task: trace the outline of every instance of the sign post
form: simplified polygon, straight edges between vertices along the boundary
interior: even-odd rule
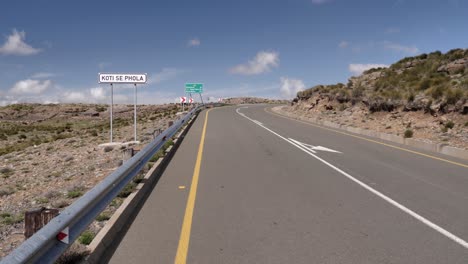
[[[136,143],[137,139],[137,106],[136,108],[137,102],[137,86],[135,82],[134,86],[135,90],[134,91],[134,140]]]
[[[183,107],[182,112],[184,112],[184,108],[186,100],[186,97],[180,97],[180,103],[181,103]]]
[[[202,104],[204,104],[203,101],[202,97],[203,89],[203,84],[201,83],[186,83],[185,86],[185,92],[190,94],[194,93],[198,93],[200,96],[200,97]]]
[[[113,85],[112,83],[110,84],[111,88],[111,96],[110,113],[110,143],[114,142],[113,141]]]
[[[106,83],[110,84],[111,88],[111,94],[110,117],[110,142],[113,143],[113,84],[134,84],[134,137],[135,143],[137,140],[137,114],[136,110],[137,98],[137,84],[146,84],[147,80],[147,73],[141,74],[136,74],[114,73],[98,73],[98,83]]]

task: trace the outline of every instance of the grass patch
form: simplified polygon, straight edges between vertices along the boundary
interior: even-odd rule
[[[49,199],[45,197],[38,197],[40,198],[36,198],[36,202],[40,204],[45,204],[49,203]]]
[[[111,201],[110,206],[114,207],[118,207],[123,203],[123,199],[118,197],[116,198],[115,198]]]
[[[79,197],[83,195],[83,192],[81,191],[75,190],[77,191],[69,191],[67,194],[67,198],[75,198]]]
[[[68,189],[67,196],[69,198],[76,198],[82,196],[84,192],[84,188],[81,186],[76,186],[69,190]]]
[[[137,184],[135,182],[131,181],[131,182],[127,184],[117,196],[117,197],[124,198],[128,197],[136,188]]]
[[[163,149],[165,150],[171,146],[174,145],[174,141],[173,143],[172,139],[170,139],[164,144]]]
[[[78,237],[78,241],[82,244],[85,245],[89,245],[92,241],[94,239],[95,235],[94,233],[88,230],[86,230]]]
[[[96,221],[100,222],[109,220],[111,216],[109,212],[103,212],[96,217]]]
[[[0,189],[0,197],[5,196],[11,195],[11,194],[15,193],[15,189],[13,187],[9,186],[1,186]]]
[[[24,215],[22,214],[13,214],[9,213],[5,212],[7,213],[1,213],[0,216],[1,220],[0,220],[2,224],[6,225],[10,225],[22,222],[24,219]]]
[[[164,152],[162,149],[158,151],[149,161],[150,162],[155,162],[160,158],[164,156]]]

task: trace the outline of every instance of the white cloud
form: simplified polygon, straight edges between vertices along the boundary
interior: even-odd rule
[[[200,46],[201,42],[200,39],[196,38],[191,39],[189,40],[187,45],[190,47],[199,46]]]
[[[406,46],[396,43],[385,41],[384,44],[384,48],[389,50],[393,50],[393,51],[411,54],[415,54],[419,52],[419,50],[417,47],[413,46]]]
[[[168,80],[173,79],[178,75],[184,71],[180,70],[179,70],[175,68],[163,68],[159,73],[153,74],[148,78],[148,84],[156,83],[157,84]]]
[[[86,97],[84,93],[81,92],[71,91],[69,92],[64,93],[61,99],[62,102],[71,103],[75,103],[84,102],[86,101]]]
[[[36,79],[43,79],[53,77],[55,76],[55,74],[46,72],[38,72],[40,73],[36,73],[31,76],[31,78]]]
[[[94,87],[96,88],[91,88],[89,91],[92,98],[99,102],[101,101],[105,101],[107,98],[106,90],[104,88],[100,87]]]
[[[25,38],[26,35],[24,31],[19,32],[15,29],[14,29],[11,35],[7,37],[7,39],[5,43],[0,48],[0,54],[9,55],[19,55],[23,56],[36,54],[40,52],[42,50],[34,48],[28,44],[24,42]]]
[[[58,101],[65,103],[107,103],[110,99],[108,98],[108,94],[106,89],[102,87],[93,87],[95,88],[86,89],[72,90],[59,92],[60,96],[59,95]],[[121,94],[114,94],[114,100],[117,104],[117,101],[122,101],[122,97]],[[128,103],[126,95],[122,103]],[[56,101],[58,100],[53,100]]]
[[[281,77],[281,81],[280,92],[282,97],[287,99],[291,99],[297,95],[297,92],[301,91],[305,89],[305,86],[302,80],[294,79],[290,79],[286,77]]]
[[[345,41],[341,41],[338,45],[339,48],[343,48],[343,49],[348,47],[349,46],[349,42]]]
[[[331,0],[311,0],[312,3],[318,5],[323,4],[329,2],[331,2]]]
[[[350,64],[349,67],[348,66],[350,72],[354,74],[352,75],[359,75],[363,73],[365,71],[374,68],[386,68],[390,66],[383,64]]]
[[[250,60],[247,64],[238,65],[230,69],[230,72],[234,74],[251,75],[255,75],[270,71],[272,67],[277,67],[279,64],[279,54],[276,52],[270,52],[262,51],[258,52],[254,59]]]
[[[22,80],[17,82],[9,91],[13,94],[21,95],[19,94],[41,94],[52,86],[52,82],[49,80],[45,80],[41,81],[39,80],[25,79],[27,80]]]

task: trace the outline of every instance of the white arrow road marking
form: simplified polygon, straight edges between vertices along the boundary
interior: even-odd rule
[[[314,150],[324,151],[329,152],[338,153],[342,153],[342,152],[331,149],[325,147],[319,146],[315,146],[300,142],[291,138],[287,138],[291,141],[297,144],[307,148],[311,150],[311,152],[316,153]]]
[[[405,206],[401,204],[370,186],[347,173],[335,166],[314,154],[316,152],[294,140],[287,139],[274,131],[268,128],[262,124],[259,124],[254,120],[239,112],[240,108],[236,108],[236,112],[251,121],[275,135],[296,147],[303,151],[344,176],[372,193],[396,207],[405,213],[411,216],[422,223],[443,235],[453,241],[460,245],[466,249],[468,249],[468,242],[459,237],[438,225],[434,223]]]
[[[262,123],[256,120],[252,120],[253,122],[259,125],[264,125]],[[245,115],[244,116],[245,118]]]

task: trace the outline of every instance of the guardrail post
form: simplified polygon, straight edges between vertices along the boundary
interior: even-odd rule
[[[135,153],[134,154],[134,149],[132,148],[128,148],[123,150],[123,162],[127,161],[128,160],[133,157]]]
[[[59,210],[57,209],[47,209],[43,207],[37,209],[35,209],[25,212],[25,229],[24,234],[26,239],[30,237],[44,226],[53,218],[59,214]]]

